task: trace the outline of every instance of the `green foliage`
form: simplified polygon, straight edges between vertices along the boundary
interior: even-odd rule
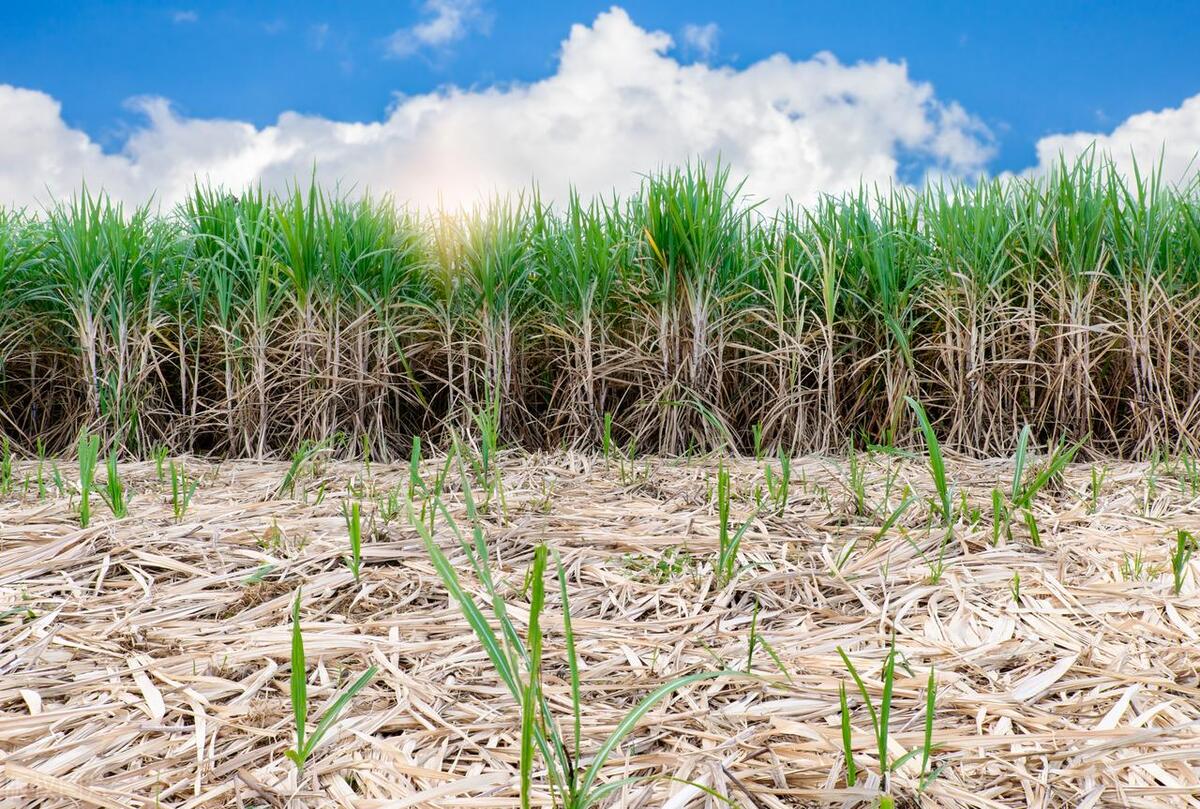
[[[1158,566],[1148,562],[1141,549],[1131,554],[1127,552],[1122,555],[1122,559],[1119,565],[1119,571],[1122,577],[1128,581],[1150,580],[1158,577],[1162,571]]]
[[[1029,444],[1032,432],[1031,427],[1027,424],[1020,432],[1014,457],[1014,471],[1011,485],[1007,496],[998,489],[992,491],[992,523],[993,545],[997,545],[1002,535],[1012,541],[1011,521],[1015,511],[1021,511],[1033,545],[1038,548],[1042,545],[1040,532],[1033,509],[1035,500],[1039,492],[1060,478],[1064,469],[1070,464],[1083,445],[1081,440],[1069,446],[1060,441],[1032,478],[1027,474],[1029,462]],[[1092,512],[1104,477],[1092,468]]]
[[[866,684],[846,652],[839,646],[837,650],[867,709],[876,743],[876,755],[883,786],[883,793],[880,798],[880,806],[894,805],[894,798],[891,794],[890,774],[918,754],[921,758],[921,773],[918,783],[921,790],[927,788],[941,771],[941,767],[931,771],[929,767],[934,749],[933,740],[933,726],[936,708],[936,679],[934,669],[930,668],[926,686],[926,697],[923,725],[924,731],[922,745],[892,760],[888,751],[897,654],[893,641],[885,657],[880,676],[882,687],[881,696],[878,704],[872,699]],[[847,771],[847,785],[853,787],[857,782],[858,768],[853,758],[851,712],[848,703],[845,682],[839,684],[839,703],[841,723],[841,736]]]
[[[4,437],[0,449],[0,494],[6,495],[12,493],[14,480],[13,475],[13,455],[8,437]]]
[[[293,498],[296,494],[296,487],[304,476],[314,474],[316,467],[315,461],[321,454],[329,451],[337,441],[337,437],[327,437],[317,441],[302,441],[297,449],[291,455],[290,465],[276,492],[277,497],[287,496]]]
[[[59,496],[63,496],[67,491],[67,485],[56,462],[52,462],[52,476],[55,483],[56,490]],[[94,468],[94,460],[93,462],[93,470]],[[98,447],[96,451],[98,454]],[[82,459],[81,466],[82,468]]]
[[[1177,460],[1177,476],[1182,490],[1191,497],[1200,496],[1200,460],[1190,452],[1183,452]]]
[[[181,522],[189,507],[193,496],[198,487],[199,480],[195,479],[190,479],[183,467],[172,460],[169,465],[171,482],[172,504],[173,515],[176,522]]]
[[[719,524],[718,529],[718,556],[715,568],[718,582],[724,585],[731,581],[737,569],[737,555],[743,538],[756,515],[751,515],[739,526],[734,526],[731,521],[730,509],[731,505],[731,488],[729,471],[722,462],[718,470],[716,494]]]
[[[1175,540],[1170,557],[1171,568],[1173,577],[1173,591],[1176,596],[1181,592],[1188,565],[1195,550],[1197,544],[1195,536],[1189,531],[1177,528]]]
[[[88,527],[91,518],[90,497],[95,484],[95,471],[99,460],[100,440],[99,436],[89,434],[85,431],[80,434],[77,446],[77,452],[80,475],[80,493],[79,514],[80,526],[84,528]]]
[[[777,514],[782,514],[788,502],[791,482],[791,457],[781,447],[778,452],[779,474],[775,474],[769,464],[765,469],[764,474],[769,498]]]
[[[1024,510],[1024,520],[1028,531],[1030,535],[1030,540],[1033,546],[1038,548],[1042,547],[1041,537],[1039,527],[1035,516],[1031,510]]]
[[[1004,495],[999,489],[993,489],[992,494],[992,545],[997,547],[1002,535],[1011,541],[1011,525],[1010,518]]]
[[[904,499],[900,503],[887,517],[883,522],[875,538],[876,542],[883,538],[892,528],[909,508],[917,499],[915,495],[910,495]]]
[[[420,470],[422,452],[421,445],[421,441],[419,436],[413,436],[410,453],[409,470],[409,478],[408,497],[410,501],[414,498],[417,492],[423,488],[423,483]]]
[[[350,570],[356,583],[360,581],[362,560],[361,549],[362,537],[361,514],[361,504],[358,500],[348,503],[343,503],[343,516],[347,526],[350,549],[350,554],[343,559]]]
[[[949,530],[952,526],[954,512],[951,491],[947,481],[945,464],[940,444],[923,406],[913,398],[906,396],[906,401],[915,416],[926,447],[931,475],[939,498],[938,505],[944,526]]]
[[[163,444],[157,444],[152,448],[151,455],[155,464],[157,480],[161,483],[166,481],[166,471],[165,464],[168,458],[169,450],[167,446]]]
[[[122,456],[201,451],[219,456],[286,457],[299,446],[339,431],[361,440],[368,463],[395,457],[414,431],[439,442],[453,432],[478,434],[481,467],[491,470],[495,444],[613,448],[614,435],[652,455],[748,446],[760,458],[774,446],[800,452],[833,450],[849,437],[891,446],[904,427],[907,396],[927,406],[948,449],[994,455],[1015,449],[1014,424],[1108,453],[1132,456],[1168,436],[1188,436],[1199,380],[1170,359],[1200,351],[1200,326],[1187,314],[1200,288],[1199,180],[1170,185],[1156,172],[1124,173],[1102,156],[1088,155],[1035,177],[852,192],[768,211],[751,206],[727,166],[695,164],[651,172],[629,197],[544,203],[535,191],[454,215],[421,217],[385,198],[327,192],[310,183],[278,192],[198,186],[175,208],[125,207],[89,190],[40,212],[0,209],[0,345],[20,369],[0,382],[4,432],[15,442],[41,438],[52,453],[65,452],[84,426]],[[1200,476],[1183,471],[1181,481],[1200,489]]]
[[[850,788],[857,784],[857,767],[853,757],[854,753],[852,737],[853,733],[845,683],[839,682],[839,699],[841,734],[843,752],[847,774],[847,784]]]
[[[333,701],[321,716],[311,734],[307,734],[308,705],[306,659],[300,622],[301,592],[297,590],[292,609],[292,631],[290,685],[290,696],[296,734],[296,748],[285,751],[288,758],[292,760],[301,774],[309,758],[339,716],[356,694],[368,685],[374,678],[378,669],[373,665]]]
[[[1060,477],[1063,470],[1072,461],[1082,445],[1082,441],[1069,446],[1061,442],[1057,445],[1044,465],[1029,482],[1025,480],[1025,470],[1027,459],[1027,449],[1031,431],[1030,427],[1026,425],[1019,436],[1014,467],[1014,476],[1010,496],[1012,504],[1019,508],[1031,508],[1037,493],[1052,481]]]
[[[846,652],[839,646],[837,650],[854,682],[868,711],[877,747],[877,758],[882,775],[886,778],[886,774],[890,772],[888,748],[889,724],[892,701],[896,656],[893,644],[885,658],[881,673],[882,693],[878,708],[872,699],[863,680]]]
[[[760,648],[764,650],[790,684],[794,682],[783,661],[769,641],[761,634],[758,624],[760,606],[756,598],[754,605],[747,646],[747,658],[745,670],[748,675],[752,675],[754,671],[754,652]]]
[[[477,479],[485,491],[484,505],[488,504],[500,487],[500,477],[496,465],[499,443],[501,413],[500,400],[498,394],[493,394],[487,406],[476,411],[473,416],[478,444],[477,454],[472,460]]]
[[[631,780],[599,783],[601,771],[620,743],[655,705],[685,686],[732,672],[708,671],[681,676],[659,685],[631,709],[590,756],[586,768],[582,747],[582,698],[574,631],[570,618],[566,571],[557,555],[540,545],[535,551],[529,574],[529,620],[524,638],[518,630],[491,572],[487,544],[467,472],[460,459],[459,470],[470,529],[469,537],[459,526],[437,494],[424,491],[433,501],[433,511],[442,515],[455,537],[472,573],[484,589],[490,617],[463,585],[457,567],[434,540],[432,529],[410,504],[410,523],[417,530],[447,591],[458,605],[502,682],[521,710],[519,780],[521,806],[530,806],[535,758],[541,758],[549,786],[565,809],[588,809]],[[542,619],[546,601],[544,580],[552,556],[563,616],[563,629],[571,687],[570,736],[565,738],[542,687],[544,629]]]
[[[125,486],[120,477],[115,449],[109,453],[106,463],[106,479],[104,488],[101,492],[102,497],[115,517],[124,519],[128,514],[128,505],[129,497]]]
[[[923,406],[913,398],[907,396],[905,400],[915,416],[925,444],[931,475],[939,498],[934,509],[940,513],[945,533],[939,545],[938,554],[935,560],[930,561],[930,580],[934,583],[940,581],[945,569],[945,552],[953,533],[954,523],[953,497],[947,480],[945,463],[940,444]]]
[[[853,501],[853,514],[857,516],[864,516],[869,512],[866,501],[866,468],[857,451],[852,445],[848,452],[849,477],[848,484]]]

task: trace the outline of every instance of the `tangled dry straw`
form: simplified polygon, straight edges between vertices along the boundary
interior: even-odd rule
[[[1122,177],[1108,162],[1086,157],[1045,177],[1004,179],[951,188],[872,190],[771,213],[748,207],[726,170],[700,167],[655,173],[631,199],[543,205],[534,194],[456,215],[416,216],[385,201],[352,200],[300,188],[281,196],[200,188],[178,209],[128,211],[90,194],[42,212],[0,212],[0,429],[25,447],[66,448],[84,425],[142,458],[153,446],[222,457],[272,457],[338,433],[366,439],[375,458],[403,456],[411,435],[437,438],[493,413],[505,442],[530,448],[595,447],[605,412],[618,435],[663,455],[732,446],[747,450],[757,423],[764,443],[802,452],[840,450],[848,441],[890,443],[912,432],[904,396],[924,402],[945,444],[981,456],[1010,453],[1021,425],[1033,424],[1037,442],[1084,439],[1092,453],[1132,458],[1200,442],[1200,195],[1196,184],[1170,188],[1153,176]]]
[[[738,574],[723,588],[712,576],[717,531],[712,465],[650,459],[620,468],[581,454],[509,454],[499,461],[506,505],[483,516],[495,573],[519,625],[529,616],[523,582],[535,545],[548,543],[564,557],[581,666],[586,752],[653,686],[683,672],[745,667],[753,601],[760,605],[757,630],[780,657],[755,654],[756,679],[728,677],[689,686],[656,707],[622,746],[603,776],[667,775],[699,783],[748,807],[845,806],[871,794],[872,781],[846,789],[838,719],[838,685],[849,680],[835,647],[845,647],[877,700],[880,668],[893,634],[899,658],[892,726],[895,754],[920,744],[926,671],[933,665],[937,679],[934,763],[947,765],[925,794],[917,796],[911,760],[895,778],[902,803],[944,807],[1159,807],[1200,805],[1200,695],[1195,578],[1175,596],[1166,567],[1172,529],[1198,524],[1198,496],[1158,465],[1113,463],[1097,492],[1088,466],[1076,465],[1033,506],[1044,547],[1033,547],[1020,524],[994,548],[988,519],[956,529],[942,580],[931,584],[928,561],[940,539],[925,505],[914,505],[882,539],[878,511],[904,487],[933,496],[924,461],[893,455],[797,459],[787,507],[758,514],[743,542]],[[181,524],[151,463],[125,469],[133,496],[130,516],[118,522],[106,514],[81,531],[65,499],[9,496],[0,515],[0,807],[507,807],[516,806],[519,712],[436,575],[419,538],[404,521],[385,523],[378,501],[363,500],[375,528],[364,542],[361,586],[341,562],[347,542],[339,505],[350,496],[407,484],[408,468],[331,463],[304,478],[292,499],[277,495],[284,464],[190,461],[202,482]],[[380,673],[355,699],[299,779],[283,752],[293,742],[288,697],[289,607],[298,584],[314,711],[370,664]],[[662,779],[629,785],[610,802],[622,806],[713,807],[720,804],[696,787]],[[972,509],[987,509],[989,491],[1012,478],[1011,462],[955,459],[948,470]],[[549,594],[544,687],[555,706],[569,701],[557,592]],[[872,771],[874,748],[865,711],[852,689],[854,744],[862,770]],[[747,513],[763,466],[746,460],[732,466],[737,511]],[[442,520],[435,538],[461,567],[468,589],[481,592]],[[450,512],[463,518],[461,492],[447,487]],[[1020,601],[1010,590],[1020,573]]]

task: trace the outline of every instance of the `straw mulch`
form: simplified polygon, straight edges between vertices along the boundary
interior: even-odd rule
[[[845,647],[878,701],[880,667],[893,634],[900,657],[891,727],[893,757],[920,744],[927,669],[934,665],[938,685],[933,766],[946,766],[924,795],[917,792],[919,755],[893,778],[901,806],[1200,806],[1200,700],[1196,570],[1174,596],[1167,552],[1176,527],[1200,527],[1200,500],[1162,468],[1113,463],[1092,512],[1089,465],[1076,465],[1035,507],[1043,548],[1032,547],[1023,520],[993,549],[990,490],[1010,480],[1011,461],[953,461],[950,478],[983,513],[976,526],[963,519],[946,551],[946,574],[931,584],[926,557],[935,558],[940,535],[925,505],[915,506],[877,543],[883,501],[898,504],[906,484],[928,496],[929,477],[920,459],[865,458],[866,514],[857,509],[847,459],[797,459],[790,501],[782,514],[761,513],[743,542],[740,573],[730,587],[716,587],[711,571],[717,535],[713,462],[639,461],[634,472],[589,457],[510,455],[502,459],[505,509],[494,502],[484,517],[493,561],[519,626],[527,617],[523,580],[535,545],[545,542],[563,554],[583,671],[585,756],[654,685],[680,673],[745,665],[754,601],[761,605],[756,626],[787,672],[760,646],[752,657],[757,679],[727,677],[690,686],[654,708],[615,755],[604,776],[654,775],[694,781],[748,808],[870,805],[875,778],[846,789],[837,707],[839,683],[850,685],[859,768],[877,772],[870,720],[835,649]],[[517,804],[518,708],[495,675],[404,516],[387,523],[376,513],[361,587],[342,564],[347,532],[339,509],[350,487],[406,488],[408,469],[329,462],[301,481],[293,498],[276,496],[285,464],[187,462],[203,481],[181,525],[172,518],[169,490],[149,463],[123,467],[134,492],[131,516],[116,522],[96,498],[97,520],[81,531],[68,499],[9,494],[0,512],[0,807],[511,807]],[[291,600],[301,584],[309,670],[310,728],[337,690],[374,663],[379,677],[354,699],[298,780],[284,752],[294,740],[288,693]],[[628,786],[611,805],[683,808],[721,805],[695,786],[661,778]],[[570,711],[557,588],[548,582],[546,689],[568,728]],[[734,463],[738,514],[750,511],[763,464]],[[443,520],[436,535],[453,560],[463,558]],[[452,483],[446,498],[461,518],[462,499]],[[1009,589],[1020,573],[1020,604]]]

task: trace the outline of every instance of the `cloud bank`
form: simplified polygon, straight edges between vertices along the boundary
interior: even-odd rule
[[[65,124],[58,101],[42,92],[0,85],[0,201],[26,203],[70,194],[85,181],[129,202],[179,200],[197,176],[235,188],[259,179],[273,188],[309,175],[315,164],[321,178],[423,204],[469,204],[496,192],[527,188],[536,179],[546,196],[563,198],[572,182],[585,194],[626,192],[637,186],[639,173],[699,156],[713,161],[719,154],[736,173],[750,176],[748,190],[761,197],[810,199],[820,192],[896,178],[905,160],[955,174],[980,171],[992,151],[985,127],[959,106],[938,101],[930,84],[911,80],[904,65],[884,60],[846,66],[827,53],[799,62],[779,54],[742,69],[683,63],[673,56],[670,36],[640,28],[619,7],[599,15],[590,26],[575,25],[562,45],[556,72],[538,82],[399,97],[381,122],[344,122],[289,112],[262,129],[240,121],[182,117],[162,98],[134,100],[145,120],[116,154],[107,154],[84,133]]]
[[[1131,175],[1135,164],[1143,174],[1161,165],[1163,180],[1174,183],[1183,182],[1200,167],[1197,157],[1200,150],[1200,94],[1185,100],[1179,107],[1137,114],[1129,117],[1109,133],[1081,132],[1054,135],[1042,138],[1037,143],[1038,164],[1033,171],[1042,172],[1053,167],[1061,155],[1071,157],[1093,148],[1099,153],[1109,155],[1120,170],[1127,175]]]
[[[777,204],[787,196],[802,202],[867,183],[920,180],[923,173],[969,177],[983,171],[994,151],[992,137],[982,123],[959,105],[938,99],[931,85],[911,79],[904,64],[883,60],[847,65],[826,52],[801,61],[779,54],[743,68],[683,62],[674,56],[671,36],[637,26],[622,9],[613,8],[588,25],[574,25],[561,47],[556,72],[537,82],[398,97],[381,121],[347,122],[289,112],[262,129],[241,121],[182,117],[162,98],[133,100],[145,119],[117,153],[106,153],[88,135],[65,124],[59,102],[42,92],[0,84],[0,203],[35,204],[70,195],[84,182],[129,203],[173,203],[185,195],[196,177],[235,189],[256,180],[276,189],[317,169],[321,181],[386,194],[421,205],[472,204],[494,193],[526,189],[536,180],[545,197],[563,199],[572,183],[585,195],[628,192],[639,184],[639,173],[699,156],[711,161],[720,156],[737,175],[749,176],[746,191]],[[1199,96],[1175,110],[1135,117],[1100,138],[1111,151],[1158,151],[1163,136],[1177,139],[1171,161],[1181,163],[1200,132]],[[1059,150],[1077,151],[1098,136],[1085,133],[1042,139],[1037,152],[1045,163]],[[445,42],[459,23],[437,23],[442,9],[463,5],[430,1],[431,29],[414,37]]]

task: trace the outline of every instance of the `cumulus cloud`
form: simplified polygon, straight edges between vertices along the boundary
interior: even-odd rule
[[[194,23],[198,21],[199,17],[198,13],[193,10],[177,10],[172,13],[172,21],[177,24],[183,24]]]
[[[1053,135],[1039,139],[1036,146],[1038,162],[1034,172],[1045,172],[1057,163],[1060,155],[1070,158],[1093,148],[1099,153],[1109,155],[1121,171],[1131,175],[1135,161],[1142,173],[1158,166],[1161,158],[1164,181],[1179,182],[1194,173],[1200,163],[1200,94],[1187,98],[1179,107],[1132,115],[1109,132],[1081,132]]]
[[[682,37],[686,46],[697,53],[702,59],[707,59],[716,53],[719,29],[716,23],[711,22],[703,25],[690,23],[685,25],[682,32]]]
[[[309,175],[315,163],[321,181],[383,193],[420,204],[471,204],[492,193],[524,189],[536,180],[547,198],[564,199],[572,182],[584,195],[636,189],[641,172],[699,157],[713,162],[719,155],[736,175],[750,177],[745,189],[761,199],[811,201],[820,193],[892,181],[915,165],[939,173],[966,175],[980,172],[993,152],[991,138],[981,123],[956,104],[938,100],[931,85],[911,79],[904,64],[883,60],[848,65],[825,53],[803,61],[778,54],[742,69],[682,63],[671,55],[671,36],[637,26],[622,9],[613,8],[588,25],[574,25],[561,47],[556,72],[537,82],[398,97],[381,121],[343,122],[289,112],[262,129],[241,121],[183,117],[161,98],[134,102],[145,119],[117,153],[107,153],[84,133],[65,124],[58,101],[42,92],[0,85],[0,201],[27,202],[71,194],[84,181],[127,201],[171,203],[186,193],[195,176],[234,188],[259,179],[272,188]]]
[[[427,19],[412,27],[399,29],[390,35],[386,41],[388,55],[395,57],[409,57],[424,48],[436,49],[445,47],[463,38],[472,30],[487,24],[487,19],[479,0],[426,0],[422,7]]]

